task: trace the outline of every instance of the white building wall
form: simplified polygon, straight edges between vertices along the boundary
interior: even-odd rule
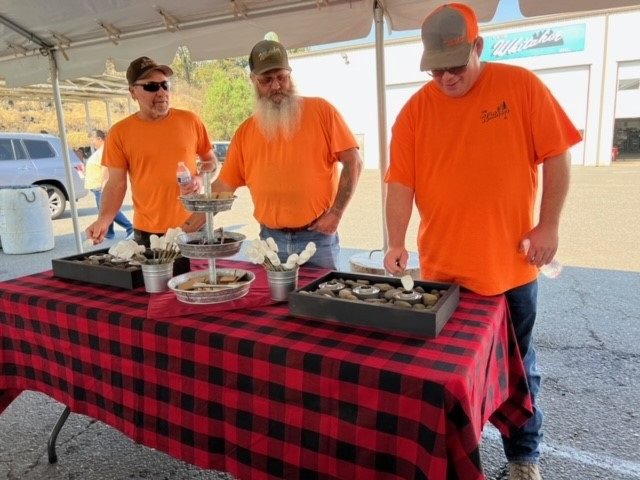
[[[619,66],[623,67],[622,74],[634,79],[640,66],[640,10],[628,13],[590,17],[497,29],[488,27],[480,32],[485,37],[579,24],[585,25],[585,45],[582,51],[537,56],[508,60],[504,63],[520,65],[537,73],[549,87],[577,127],[584,131],[584,141],[571,150],[573,164],[591,165],[610,165],[615,117],[640,117],[640,92],[622,92],[618,99],[619,110],[616,116],[616,104]],[[364,135],[363,155],[366,168],[379,168],[375,49],[373,44],[304,54],[291,57],[290,62],[301,95],[324,97],[338,108],[355,134]],[[418,69],[423,47],[419,38],[390,42],[385,45],[385,66],[387,121],[387,141],[391,139],[390,131],[397,114],[407,99],[430,78]]]
[[[362,154],[370,169],[377,166],[378,153],[376,80],[375,75],[375,59],[372,55],[373,50],[352,49],[344,52],[347,58],[342,57],[341,51],[329,52],[290,58],[290,64],[293,70],[292,75],[300,93],[305,96],[316,96],[325,98],[339,110],[354,134],[363,136],[364,142]]]

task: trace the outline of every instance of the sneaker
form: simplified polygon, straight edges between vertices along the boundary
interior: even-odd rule
[[[134,238],[134,231],[132,230],[130,231],[128,231],[126,235],[125,240],[130,240]]]
[[[108,239],[113,239],[115,238],[115,234],[108,234],[103,238]]]
[[[509,462],[509,480],[542,480],[542,478],[539,469],[538,464],[529,462]]]

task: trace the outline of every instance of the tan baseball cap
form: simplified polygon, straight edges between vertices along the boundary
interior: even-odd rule
[[[148,57],[144,56],[136,59],[131,62],[127,70],[126,75],[129,85],[133,85],[136,81],[145,77],[153,71],[158,70],[163,72],[167,77],[172,76],[174,72],[169,66],[157,64],[155,61]]]
[[[252,74],[259,75],[268,71],[278,69],[285,69],[291,71],[288,61],[288,56],[286,50],[283,45],[278,42],[271,40],[262,40],[253,47],[249,56],[249,66]]]
[[[427,16],[422,25],[421,33],[424,50],[420,66],[421,71],[425,71],[437,69],[444,69],[464,65],[469,59],[475,41],[478,37],[479,33],[477,18],[473,9],[465,4],[453,3],[440,6]]]

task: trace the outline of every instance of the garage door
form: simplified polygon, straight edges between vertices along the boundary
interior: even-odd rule
[[[536,73],[549,88],[565,110],[576,127],[584,134],[586,126],[588,97],[589,75],[589,68],[585,66],[578,67],[560,68],[559,69],[536,71]],[[571,149],[572,164],[584,165],[584,142],[580,142]]]

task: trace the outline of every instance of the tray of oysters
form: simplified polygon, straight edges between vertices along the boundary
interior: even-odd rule
[[[215,213],[230,210],[236,197],[232,192],[213,192],[209,193],[202,193],[183,195],[179,197],[183,205],[188,211],[195,212],[210,212]]]
[[[300,317],[393,331],[404,332],[431,337],[436,337],[457,307],[459,300],[459,286],[454,284],[415,280],[408,274],[402,278],[333,271],[301,289],[290,293],[288,305],[291,313]]]
[[[202,231],[191,233],[185,233],[181,234],[176,237],[176,243],[181,253],[184,257],[196,259],[226,257],[232,256],[239,252],[243,241],[247,238],[245,235],[238,233],[225,231],[222,229],[216,229],[213,233],[212,240],[209,240],[207,233]]]
[[[179,301],[192,304],[208,304],[219,303],[234,300],[245,296],[249,291],[251,283],[255,280],[255,274],[251,271],[240,269],[216,269],[216,283],[211,282],[210,271],[194,271],[182,274],[172,278],[168,283],[168,287],[174,292]]]

